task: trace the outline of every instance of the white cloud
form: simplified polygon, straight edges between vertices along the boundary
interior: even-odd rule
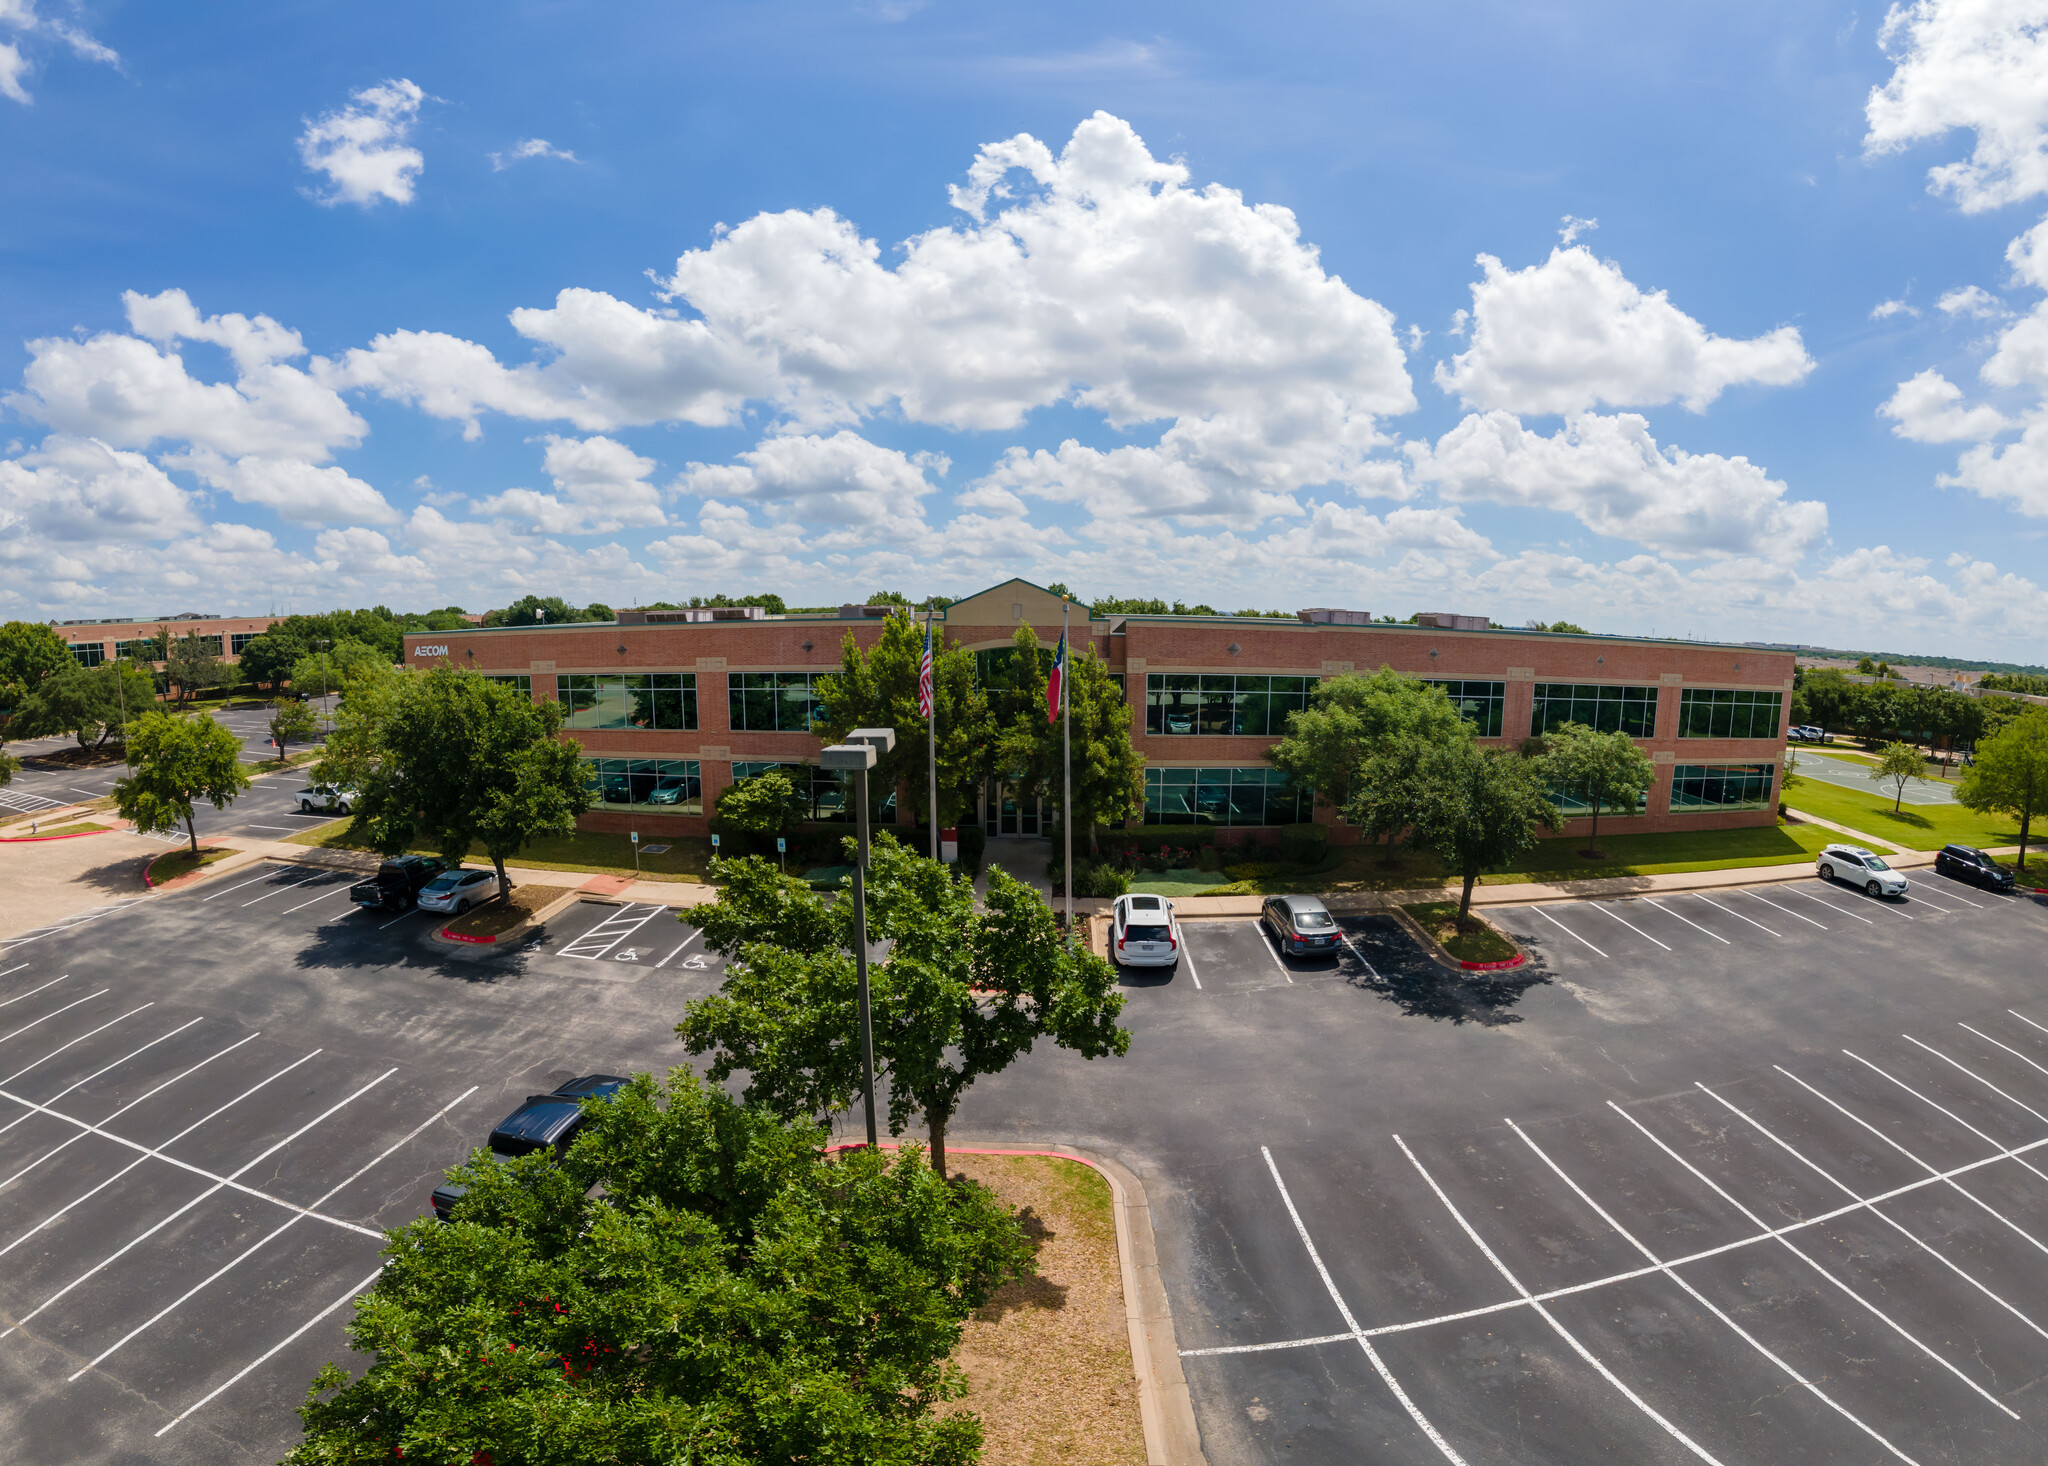
[[[545,139],[531,138],[520,141],[505,153],[493,152],[488,155],[494,171],[501,171],[517,162],[536,158],[553,159],[575,163],[581,162],[572,151],[556,148]]]
[[[1931,367],[1898,386],[1893,396],[1878,408],[1879,414],[1894,419],[1893,433],[1914,441],[1931,443],[1987,439],[2013,426],[2003,414],[1986,404],[1966,409],[1961,406],[1963,391]]]
[[[413,81],[399,78],[353,92],[350,104],[308,122],[298,141],[302,164],[310,171],[327,175],[327,191],[313,195],[320,203],[371,206],[383,198],[402,205],[413,201],[415,180],[424,167],[423,154],[409,143],[425,93]]]
[[[1408,444],[1412,477],[1454,501],[1484,501],[1570,513],[1596,533],[1623,538],[1677,556],[1761,556],[1780,563],[1794,560],[1825,535],[1828,510],[1820,502],[1788,500],[1786,486],[1744,458],[1660,448],[1640,415],[1572,414],[1558,433],[1548,439],[1530,431],[1509,413],[1497,411],[1469,416],[1436,442]]]
[[[0,43],[0,94],[24,105],[30,104],[33,100],[22,83],[28,63],[14,43]]]
[[[2044,219],[2009,243],[2004,255],[2013,272],[2014,283],[2027,285],[2048,291],[2048,219]]]
[[[677,480],[676,489],[711,500],[746,500],[762,504],[774,519],[814,528],[829,527],[856,532],[833,538],[857,545],[874,536],[896,538],[925,529],[923,500],[937,488],[930,475],[942,475],[951,467],[943,455],[905,453],[873,443],[849,430],[829,435],[791,435],[768,438],[730,464],[691,463]]]
[[[335,465],[319,466],[302,460],[269,458],[249,454],[233,461],[204,449],[163,457],[165,466],[189,470],[209,486],[228,492],[237,502],[261,504],[274,510],[283,519],[307,523],[396,524],[400,517],[379,491]]]
[[[1998,447],[1983,443],[1964,451],[1954,472],[1942,475],[1938,481],[1944,486],[1964,487],[1986,498],[2006,503],[2018,512],[2029,517],[2048,517],[2048,420],[2038,419],[2030,423],[2017,441]]]
[[[1873,320],[1884,320],[1901,314],[1911,317],[1919,317],[1920,311],[1901,298],[1884,300],[1872,309],[1869,317]]]
[[[2039,0],[1917,0],[1891,6],[1878,40],[1896,64],[1892,77],[1871,92],[1866,104],[1866,153],[1888,154],[1959,128],[1974,131],[1977,140],[1969,160],[1933,166],[1928,173],[1930,191],[1950,194],[1965,212],[1979,212],[2031,197],[2048,190],[2048,13]]]
[[[97,439],[52,434],[34,451],[0,463],[0,532],[24,533],[66,543],[153,540],[195,532],[201,525],[188,494],[140,453],[119,450]]]
[[[1562,216],[1559,234],[1561,246],[1567,248],[1571,247],[1580,234],[1599,229],[1599,223],[1596,218],[1580,218],[1570,214]]]
[[[658,490],[646,480],[657,464],[611,438],[596,436],[582,440],[549,435],[542,465],[552,478],[557,493],[551,495],[524,488],[509,489],[476,505],[479,514],[529,520],[543,533],[613,533],[628,527],[666,524]]]
[[[15,34],[16,40],[0,44],[0,94],[26,106],[33,102],[22,81],[31,63],[17,42],[24,37],[45,36],[60,42],[82,59],[118,67],[121,61],[116,53],[86,32],[61,20],[39,14],[33,0],[0,0],[0,23]]]
[[[2010,316],[2011,312],[2002,300],[1975,284],[1952,289],[1939,296],[1937,307],[1951,317],[1965,316],[1974,319],[1998,319]]]
[[[1786,385],[1800,382],[1813,367],[1795,327],[1783,326],[1749,341],[1716,336],[1671,304],[1663,291],[1644,293],[1612,262],[1599,260],[1584,246],[1554,249],[1546,262],[1520,271],[1507,270],[1493,255],[1477,257],[1485,278],[1474,284],[1470,349],[1436,368],[1435,380],[1470,406],[1540,414],[1581,412],[1596,406],[1650,406],[1677,400],[1700,412],[1728,387],[1741,384]]]

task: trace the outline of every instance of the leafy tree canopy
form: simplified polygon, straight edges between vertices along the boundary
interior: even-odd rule
[[[188,699],[195,693],[222,684],[227,677],[221,654],[214,649],[220,638],[202,637],[196,631],[174,637],[165,629],[158,634],[165,649],[165,673],[167,680],[178,687],[181,702]]]
[[[1916,748],[1903,742],[1895,741],[1885,744],[1878,752],[1877,761],[1870,771],[1869,777],[1875,782],[1891,781],[1895,788],[1895,813],[1899,808],[1906,782],[1922,778],[1924,771],[1923,757]]]
[[[1483,749],[1470,740],[1425,741],[1405,738],[1366,764],[1355,801],[1382,808],[1406,801],[1407,821],[1418,844],[1433,851],[1463,883],[1458,919],[1461,924],[1468,919],[1472,891],[1480,874],[1500,867],[1535,844],[1538,828],[1555,829],[1561,818],[1546,796],[1538,761],[1504,751]]]
[[[194,853],[198,852],[193,821],[195,803],[202,798],[217,809],[225,809],[252,781],[240,761],[240,739],[209,716],[180,717],[152,708],[130,723],[126,744],[127,763],[136,772],[116,782],[113,791],[118,812],[145,833],[174,833],[182,824]]]
[[[2019,862],[2024,869],[2032,819],[2048,808],[2048,709],[2028,707],[1996,733],[1978,744],[1973,766],[1965,770],[1956,790],[1957,801],[1972,810],[2008,812],[2020,821]]]
[[[68,734],[83,748],[99,745],[121,731],[125,717],[133,717],[156,706],[154,681],[130,662],[111,662],[89,669],[75,663],[45,678],[15,707],[9,737],[39,737]]]
[[[892,789],[907,788],[912,807],[923,810],[929,802],[927,770],[927,721],[919,711],[917,694],[925,631],[923,622],[907,615],[891,615],[874,645],[863,652],[851,631],[842,640],[840,669],[819,679],[818,694],[829,712],[816,731],[829,743],[842,741],[848,732],[858,727],[894,727],[897,737],[895,749],[879,758],[869,777],[871,804],[879,805]],[[984,775],[990,702],[977,681],[974,655],[947,637],[943,627],[934,625],[933,638],[940,824],[954,825],[973,808],[975,784]]]
[[[771,768],[735,783],[720,794],[716,808],[719,826],[746,834],[771,837],[786,834],[810,816],[809,799],[797,789],[789,774],[780,768]]]
[[[350,638],[343,638],[329,647],[306,651],[294,661],[289,675],[294,692],[318,694],[324,691],[346,692],[352,683],[366,676],[375,676],[389,669],[394,661],[373,645]]]
[[[1177,600],[1170,603],[1158,598],[1134,598],[1102,597],[1091,603],[1089,608],[1095,616],[1129,615],[1136,614],[1210,616],[1222,614],[1207,603],[1187,604]]]
[[[10,711],[45,678],[77,665],[67,645],[52,627],[41,623],[10,621],[0,626],[0,715]]]
[[[1625,812],[1633,811],[1654,782],[1654,766],[1626,732],[1601,733],[1586,725],[1568,722],[1546,733],[1539,772],[1552,790],[1571,794],[1591,805],[1592,824],[1588,839],[1588,853],[1597,853],[1597,822],[1603,808]]]
[[[1273,766],[1289,774],[1294,782],[1314,788],[1322,802],[1343,808],[1350,799],[1360,767],[1375,753],[1403,740],[1466,742],[1472,737],[1470,728],[1442,689],[1384,667],[1372,674],[1347,674],[1320,681],[1312,691],[1309,707],[1291,716],[1287,733],[1265,756]],[[1391,826],[1382,821],[1364,826],[1369,836],[1384,835],[1406,823],[1401,819]]]
[[[671,1462],[718,1466],[773,1462],[967,1466],[979,1456],[980,1428],[973,1416],[933,1409],[965,1389],[951,1356],[966,1318],[1006,1282],[1031,1272],[1030,1247],[1013,1213],[979,1185],[946,1185],[915,1151],[826,1153],[820,1127],[778,1120],[677,1069],[663,1087],[644,1074],[610,1102],[587,1102],[590,1120],[559,1166],[538,1155],[499,1165],[480,1157],[456,1174],[470,1189],[447,1226],[427,1217],[390,1234],[385,1271],[356,1307],[349,1342],[373,1362],[359,1379],[332,1364],[320,1373],[301,1412],[307,1432],[286,1466],[373,1462]]]
[[[311,708],[296,698],[282,698],[273,703],[268,728],[277,747],[278,758],[281,763],[287,758],[288,745],[295,742],[302,743],[310,741],[318,731],[318,722]]]
[[[569,605],[560,597],[544,597],[528,595],[501,609],[495,609],[486,613],[482,624],[487,627],[517,627],[544,624],[550,625],[580,622],[608,621],[614,618],[609,607],[576,608]]]

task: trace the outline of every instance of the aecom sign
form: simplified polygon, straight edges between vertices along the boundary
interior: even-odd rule
[[[423,644],[415,647],[415,657],[421,657],[447,656],[449,650],[446,644]]]

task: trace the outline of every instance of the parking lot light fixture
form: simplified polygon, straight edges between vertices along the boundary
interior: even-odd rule
[[[857,821],[857,854],[853,872],[857,1004],[863,1071],[863,1093],[868,1147],[875,1148],[879,1142],[875,1093],[868,955],[865,915],[865,873],[868,861],[868,775],[877,760],[877,744],[871,740],[828,746],[820,754],[821,767],[850,774]],[[857,730],[857,734],[883,734],[882,748],[893,745],[893,730]]]

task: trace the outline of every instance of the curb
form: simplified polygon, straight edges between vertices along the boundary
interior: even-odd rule
[[[572,890],[530,915],[527,920],[503,932],[488,936],[453,933],[446,929],[453,921],[428,931],[429,940],[465,947],[492,946],[514,947],[522,944],[531,933],[568,906],[576,903],[585,894],[578,890]],[[478,952],[477,956],[492,955]]]
[[[227,864],[236,852],[231,851],[224,859],[195,867],[162,883],[157,883],[151,879],[149,872],[156,861],[176,851],[167,851],[145,857],[141,876],[146,889],[157,890],[169,890],[188,883],[196,883],[196,878],[202,879],[215,872],[216,868]],[[202,847],[201,854],[213,849],[221,849],[227,847]]]
[[[1437,965],[1456,972],[1493,972],[1511,970],[1526,964],[1530,957],[1515,940],[1480,914],[1475,903],[1471,915],[1516,948],[1516,955],[1512,959],[1491,963],[1474,963],[1455,958],[1407,912],[1402,904],[1390,903],[1385,909]]]
[[[75,839],[97,834],[114,832],[112,826],[98,830],[82,831],[46,836],[35,835],[29,836],[0,837],[0,843],[33,843],[46,841]]]
[[[1468,971],[1487,972],[1513,969],[1523,965],[1529,960],[1526,953],[1518,952],[1514,958],[1497,962],[1480,962],[1460,961],[1458,965],[1462,969]]]

